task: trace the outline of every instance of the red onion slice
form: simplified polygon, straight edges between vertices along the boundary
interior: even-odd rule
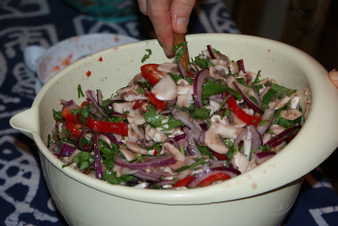
[[[269,145],[271,147],[275,147],[282,143],[282,142],[287,141],[288,141],[290,137],[295,136],[298,132],[300,130],[301,126],[294,126],[296,127],[289,128],[285,130],[279,134],[271,138],[266,144],[267,145]]]
[[[272,121],[273,121],[273,117],[275,110],[273,109],[269,109],[265,110],[262,117],[262,122],[264,123],[260,123],[257,128],[257,131],[262,135],[268,130],[271,125]]]
[[[241,59],[237,61],[237,66],[238,64],[239,71],[241,71],[245,73],[246,73],[246,72],[243,59]]]
[[[232,167],[219,166],[221,167],[210,168],[214,171],[223,171],[232,177],[234,177],[240,175],[241,173],[240,171]]]
[[[61,147],[61,150],[59,154],[57,154],[61,157],[67,157],[71,156],[75,151],[76,149],[77,148],[67,143],[63,143]]]
[[[72,109],[72,108],[76,108],[77,107],[76,103],[72,100],[67,101],[65,100],[61,100],[60,102],[62,103],[60,104],[64,106],[62,107],[66,107]]]
[[[191,182],[188,186],[190,188],[195,187],[202,181],[208,177],[219,173],[226,173],[222,170],[220,171],[218,170],[209,170],[205,172],[203,172],[197,176],[196,175],[196,179]]]
[[[207,49],[210,57],[212,59],[216,59],[216,57],[213,49],[211,45],[207,45]]]
[[[100,179],[103,177],[103,168],[101,160],[101,157],[99,149],[98,136],[96,135],[93,136],[94,142],[94,158],[95,156],[94,166],[96,173],[96,177]]]
[[[193,95],[195,103],[198,107],[202,107],[202,87],[204,82],[207,77],[209,77],[209,71],[206,69],[203,70],[199,72],[198,73],[193,83]]]
[[[124,160],[120,158],[116,158],[115,161],[115,162],[117,165],[131,169],[143,169],[151,167],[159,167],[168,166],[176,163],[176,160],[171,156],[164,156],[160,157],[153,157],[148,159],[147,161],[143,162],[129,163]]]
[[[87,98],[87,100],[91,102],[94,106],[95,108],[102,116],[106,116],[106,114],[103,110],[99,105],[98,101],[97,100],[94,96],[94,94],[92,90],[87,90],[85,91]]]
[[[263,152],[260,152],[256,153],[256,160],[257,164],[261,164],[275,155],[276,155],[276,153],[271,151],[267,151]]]
[[[254,126],[251,125],[247,127],[251,134],[251,150],[254,151],[258,150],[258,149],[262,144],[262,139],[261,135]]]
[[[243,99],[247,104],[250,108],[251,108],[256,112],[262,114],[265,112],[255,103],[246,95],[244,91],[237,82],[233,82],[233,84],[235,87],[240,93],[243,98]]]
[[[156,182],[160,181],[160,179],[162,175],[158,173],[150,173],[144,171],[144,170],[140,170],[136,172],[133,175],[143,180],[148,181]]]

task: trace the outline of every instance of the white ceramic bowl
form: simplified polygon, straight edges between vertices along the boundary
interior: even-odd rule
[[[212,225],[216,226],[227,225],[254,226],[276,226],[281,222],[295,201],[300,185],[300,178],[317,166],[331,154],[338,144],[338,98],[337,91],[330,83],[324,68],[308,55],[294,48],[278,42],[250,36],[227,34],[203,34],[187,36],[188,44],[191,56],[196,56],[208,43],[234,59],[244,58],[246,66],[251,71],[262,70],[262,74],[274,78],[284,85],[293,88],[309,87],[312,91],[313,101],[310,114],[304,126],[299,133],[283,151],[260,166],[247,173],[217,185],[189,190],[145,190],[121,186],[114,186],[83,174],[69,167],[62,168],[62,163],[46,147],[47,136],[53,126],[51,109],[59,107],[59,99],[76,99],[76,88],[80,83],[83,89],[93,89],[100,88],[107,97],[112,91],[124,86],[139,70],[141,59],[148,47],[154,52],[147,62],[161,63],[167,61],[156,40],[128,44],[115,49],[106,50],[85,58],[69,66],[48,82],[41,90],[30,109],[16,115],[10,121],[12,126],[31,136],[39,147],[42,170],[55,203],[70,225],[87,225],[150,226],[154,225],[169,226],[185,226],[189,225],[200,226]],[[86,76],[87,71],[93,72],[90,77]],[[98,61],[101,56],[104,61]]]

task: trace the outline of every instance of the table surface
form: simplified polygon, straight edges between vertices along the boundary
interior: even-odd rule
[[[37,45],[49,47],[60,41],[73,36],[94,33],[105,33],[120,34],[139,39],[147,39],[136,15],[124,21],[105,21],[82,14],[65,5],[59,0],[9,0],[1,2],[0,7],[0,88],[0,225],[12,226],[23,225],[65,226],[67,224],[55,208],[49,194],[42,176],[37,155],[37,149],[34,142],[9,126],[9,118],[18,112],[30,106],[35,96],[36,80],[36,74],[28,69],[23,60],[23,49],[30,45]],[[338,225],[338,198],[330,183],[321,175],[319,170],[314,170],[310,176],[315,183],[304,185],[298,198],[285,223],[288,226],[297,226],[301,225],[314,226]],[[192,22],[189,28],[189,33],[209,33],[213,32],[228,33],[239,33],[235,25],[221,0],[208,0],[201,4],[200,10],[193,12]]]

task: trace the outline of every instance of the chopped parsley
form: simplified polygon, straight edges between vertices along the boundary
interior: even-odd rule
[[[175,82],[176,83],[179,81],[177,80],[183,79],[183,76],[180,74],[173,73],[169,73],[169,74],[171,77]]]
[[[84,92],[83,94],[82,88],[80,84],[78,84],[77,89],[78,98],[85,97]]]
[[[242,99],[241,94],[235,90],[229,87],[225,84],[219,81],[213,80],[210,79],[203,84],[202,89],[202,97],[205,99],[209,98],[208,97],[226,92],[232,95],[237,99],[239,100]]]
[[[227,155],[228,159],[232,159],[233,157],[239,150],[238,148],[231,139],[225,139],[224,142],[228,149],[228,151],[226,155]]]
[[[191,112],[191,116],[195,119],[199,119],[204,120],[209,118],[210,114],[210,109],[209,109],[205,107],[200,107],[202,108],[196,108]]]
[[[211,153],[209,148],[206,146],[202,146],[198,145],[197,147],[201,154],[205,156],[209,156],[207,157],[211,158],[213,157],[212,153]]]
[[[182,126],[183,124],[181,121],[176,119],[171,116],[164,116],[160,114],[156,111],[154,107],[148,107],[148,111],[144,113],[144,117],[145,121],[151,125],[152,127],[156,128],[160,127],[164,130],[170,130],[177,127]]]
[[[144,56],[142,57],[141,62],[142,63],[143,63],[151,56],[152,52],[152,50],[150,49],[145,49],[146,52]]]
[[[111,184],[117,184],[126,183],[130,181],[132,181],[136,179],[134,176],[130,175],[123,175],[119,177],[116,174],[116,172],[108,171],[110,170],[105,170],[104,174],[103,175],[103,180],[104,180]]]
[[[57,111],[53,109],[53,117],[55,121],[62,121],[63,119],[63,117],[61,111]]]
[[[281,99],[286,96],[288,96],[294,93],[295,91],[296,90],[289,89],[283,86],[273,83],[272,83],[270,88],[267,93],[263,96],[262,103],[264,109],[267,109],[269,105],[269,103],[277,99]]]
[[[115,144],[111,144],[111,147],[107,144],[101,140],[99,142],[99,149],[102,155],[102,157],[103,163],[107,170],[108,169],[112,169],[112,168],[114,164],[114,160],[117,153],[118,154],[120,152],[118,147],[119,146]]]
[[[206,160],[204,158],[200,158],[198,159],[193,163],[192,164],[183,166],[177,169],[176,172],[180,172],[190,169],[195,169],[197,167],[206,163]]]
[[[84,152],[80,151],[73,159],[77,166],[80,170],[84,170],[90,167],[94,161],[94,157],[88,152]]]
[[[213,65],[209,59],[201,57],[202,56],[198,56],[194,58],[193,57],[192,63],[196,65],[202,69],[206,69]]]

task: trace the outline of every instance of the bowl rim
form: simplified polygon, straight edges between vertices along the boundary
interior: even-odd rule
[[[326,98],[337,99],[337,91],[329,84],[326,74],[326,70],[315,60],[310,56],[302,51],[286,44],[276,41],[259,37],[239,34],[209,34],[196,34],[187,36],[188,43],[198,39],[204,39],[207,35],[209,40],[218,39],[224,39],[229,41],[240,40],[257,44],[267,45],[271,48],[293,55],[296,63],[300,65],[307,65],[303,69],[307,72],[306,76],[312,93],[312,106],[307,120],[300,132],[288,145],[284,150],[263,164],[246,173],[219,184],[201,188],[181,190],[164,190],[142,189],[119,185],[111,185],[106,182],[86,175],[70,167],[62,168],[61,161],[51,153],[45,145],[38,133],[33,133],[33,137],[40,151],[39,153],[44,157],[55,167],[67,176],[85,185],[104,193],[128,199],[152,203],[173,204],[202,204],[214,202],[228,201],[240,199],[257,195],[279,188],[298,179],[314,168],[334,151],[334,146],[338,144],[337,139],[330,139],[321,154],[315,153],[314,149],[320,147],[319,142],[315,143],[312,139],[305,142],[300,138],[313,135],[313,126],[317,125],[316,120],[321,114],[319,111],[321,106],[319,103]],[[307,166],[300,167],[291,175],[284,175],[278,166],[278,162],[286,162],[290,151],[300,145],[311,150],[308,152],[313,155]],[[35,99],[32,106],[38,108],[41,101],[50,87],[74,68],[96,59],[97,55],[106,53],[112,49],[107,49],[83,58],[58,73],[58,75],[49,80],[42,88]],[[116,51],[128,51],[128,48],[142,47],[149,43],[156,46],[157,40],[147,40],[134,43],[126,44],[113,49]],[[275,178],[271,177],[268,172],[273,169],[277,172],[275,175],[284,177]],[[338,105],[333,101],[326,101],[333,105],[334,110],[338,115]],[[328,132],[337,132],[337,129],[328,128]],[[332,119],[337,126],[338,124],[337,119]],[[320,91],[326,89],[324,93]],[[301,152],[300,156],[305,156]],[[328,117],[332,118],[331,113]],[[293,164],[297,162],[293,160]]]

